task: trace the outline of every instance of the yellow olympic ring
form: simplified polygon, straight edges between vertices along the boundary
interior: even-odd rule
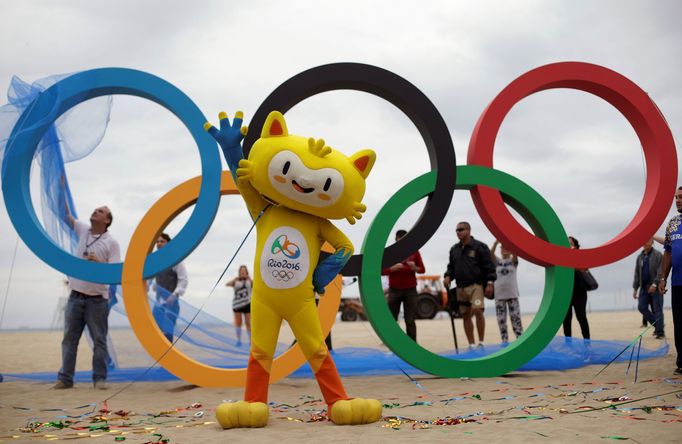
[[[122,280],[122,290],[125,307],[132,328],[141,344],[152,358],[159,361],[160,365],[177,377],[194,385],[205,387],[244,387],[246,378],[246,368],[227,369],[210,366],[199,362],[184,354],[175,347],[169,348],[170,344],[157,325],[148,302],[145,282],[142,276],[145,259],[152,249],[156,239],[165,226],[177,215],[197,200],[201,182],[201,176],[197,176],[173,188],[154,204],[145,215],[133,234],[123,263]],[[341,276],[337,276],[327,288],[324,297],[320,300],[318,311],[324,338],[328,334],[335,320],[341,294]],[[297,343],[281,355],[274,359],[271,371],[270,382],[274,382],[289,375],[307,360]],[[239,194],[229,172],[223,170],[221,178],[221,195]]]

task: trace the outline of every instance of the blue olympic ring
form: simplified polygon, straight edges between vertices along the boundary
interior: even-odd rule
[[[72,255],[55,244],[37,219],[30,197],[29,181],[31,164],[41,138],[58,117],[77,104],[99,96],[119,94],[131,95],[151,100],[172,112],[186,127],[197,144],[201,160],[202,178],[199,195],[194,209],[186,224],[167,246],[147,257],[143,273],[146,279],[176,264],[193,251],[205,236],[213,221],[217,212],[220,196],[221,162],[213,139],[203,131],[203,123],[207,120],[191,99],[173,85],[153,75],[136,70],[121,68],[102,68],[77,73],[58,82],[42,93],[31,103],[18,120],[8,140],[3,166],[2,190],[9,216],[20,237],[35,254],[52,267],[68,275],[87,281],[109,284],[121,283],[122,263],[103,264],[87,261]]]

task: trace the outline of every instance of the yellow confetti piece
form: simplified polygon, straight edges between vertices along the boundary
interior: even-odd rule
[[[299,419],[290,417],[286,417],[285,419],[287,419],[289,421],[300,422],[302,423],[303,421]]]

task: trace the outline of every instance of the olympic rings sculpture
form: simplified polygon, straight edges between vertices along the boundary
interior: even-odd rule
[[[518,368],[542,350],[558,329],[569,303],[572,286],[572,268],[587,268],[611,263],[636,251],[663,222],[676,187],[677,155],[672,135],[658,108],[643,90],[619,73],[597,65],[578,62],[561,62],[535,68],[510,83],[483,112],[471,138],[466,166],[457,166],[452,140],[440,113],[422,92],[406,80],[382,68],[356,63],[338,63],[316,67],[294,76],[275,89],[260,106],[250,124],[251,130],[243,142],[246,156],[269,112],[276,109],[284,113],[301,101],[322,92],[343,89],[363,91],[385,99],[407,115],[423,137],[433,170],[407,184],[386,203],[370,226],[361,253],[351,257],[342,275],[360,276],[361,296],[371,324],[385,343],[405,361],[431,374],[448,377],[496,376]],[[35,99],[18,121],[8,141],[3,167],[2,188],[10,219],[27,246],[46,263],[68,275],[95,282],[124,284],[124,299],[132,327],[149,353],[156,359],[167,351],[168,345],[153,319],[140,282],[185,259],[204,237],[215,216],[220,195],[237,192],[226,174],[221,174],[216,144],[201,129],[206,119],[191,100],[171,84],[149,74],[124,68],[105,68],[78,73],[55,84]],[[36,148],[44,132],[64,111],[89,98],[114,94],[127,94],[147,98],[169,109],[185,124],[198,145],[203,175],[181,185],[173,204],[165,196],[151,208],[136,231],[123,264],[97,264],[69,255],[54,244],[38,222],[29,195],[29,170]],[[399,262],[426,243],[435,232],[446,215],[455,189],[470,189],[476,207],[489,230],[523,258],[546,267],[545,290],[538,314],[524,335],[508,347],[492,355],[472,360],[450,360],[432,353],[408,339],[389,314],[379,280],[381,266]],[[552,88],[569,88],[585,91],[606,100],[625,116],[640,139],[646,160],[647,176],[645,193],[637,213],[627,227],[613,239],[594,249],[569,250],[565,232],[552,208],[539,195],[519,180],[493,168],[493,150],[497,132],[509,109],[528,95]],[[160,364],[178,377],[201,386],[243,386],[243,370],[208,367],[171,348]],[[388,234],[401,213],[414,201],[426,197],[425,209],[407,235],[384,250]],[[164,249],[150,254],[153,239],[174,216],[196,201],[196,206],[186,225]],[[321,321],[326,335],[333,322],[340,293],[338,279],[320,304]],[[291,349],[273,367],[273,380],[287,375],[305,361],[301,352]],[[508,203],[524,217],[536,235],[530,233],[515,220],[504,204]],[[159,214],[157,204],[166,209]]]

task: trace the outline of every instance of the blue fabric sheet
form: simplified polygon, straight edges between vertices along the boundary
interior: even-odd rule
[[[608,363],[630,343],[621,341],[593,340],[589,341],[560,337],[555,337],[549,345],[538,355],[517,371],[549,371],[566,370],[593,365],[604,365]],[[404,372],[413,375],[424,375],[424,373],[407,364],[393,353],[370,348],[349,347],[333,350],[332,355],[341,376],[369,376],[400,375]],[[132,368],[110,370],[108,378],[109,382],[148,381],[169,381],[178,379],[162,368],[157,366],[144,374],[146,368]],[[477,358],[498,351],[502,345],[489,345],[483,350],[466,351],[458,354],[453,351],[440,354],[451,359],[466,359]],[[42,372],[40,373],[4,374],[6,379],[25,379],[48,382],[54,380],[56,372]],[[666,341],[656,349],[642,349],[639,354],[639,359],[651,359],[665,356],[670,348]],[[204,362],[217,366],[228,368],[240,368],[246,366],[248,355],[244,353],[241,359],[227,365],[219,359]],[[305,364],[290,376],[296,378],[313,378],[309,365]],[[92,376],[90,371],[76,372],[75,381],[83,383],[91,381]],[[627,362],[630,358],[629,351],[620,356],[613,364]]]

